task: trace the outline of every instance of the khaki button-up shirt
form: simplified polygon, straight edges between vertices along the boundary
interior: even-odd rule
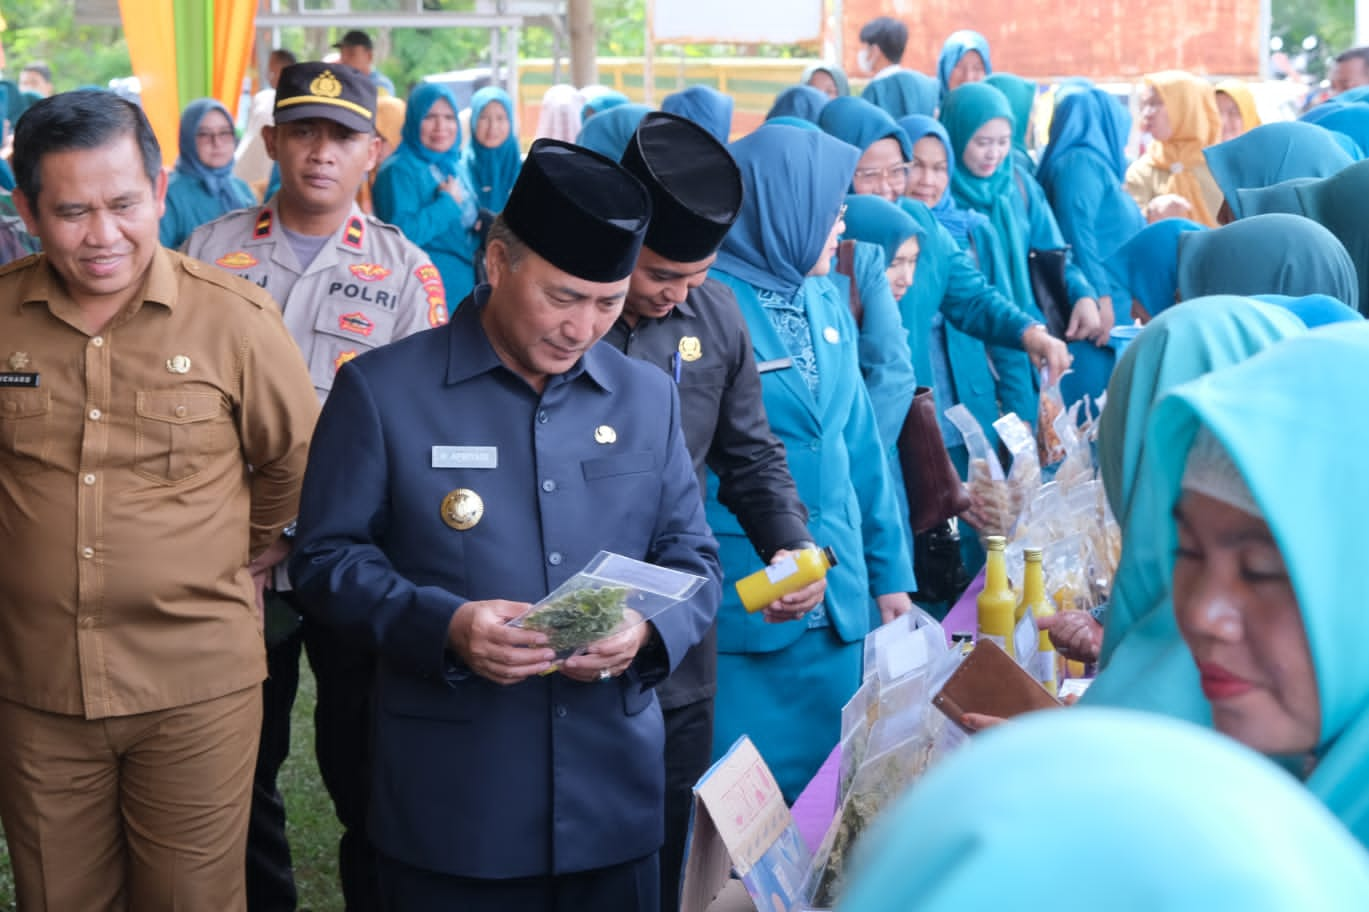
[[[257,287],[178,254],[158,249],[138,298],[97,335],[84,330],[79,310],[41,254],[0,271],[0,697],[50,712],[97,718],[140,713],[203,701],[256,684],[265,677],[264,649],[248,564],[294,516],[317,404],[305,366],[271,299]]]

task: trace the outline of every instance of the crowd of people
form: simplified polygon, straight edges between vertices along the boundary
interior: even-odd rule
[[[929,478],[960,493],[971,459],[960,427],[933,420],[956,478],[910,462],[900,444],[916,395],[969,410],[991,442],[1003,414],[1037,425],[1044,393],[1098,402],[1100,479],[1123,533],[1122,560],[1106,611],[1060,620],[1059,648],[1100,668],[1080,710],[997,725],[938,768],[865,840],[843,909],[964,908],[1021,896],[1039,865],[1040,792],[1068,788],[1092,815],[1081,889],[1110,908],[1337,907],[1369,887],[1369,815],[1359,789],[1369,771],[1369,676],[1353,652],[1362,625],[1351,587],[1360,487],[1352,414],[1369,354],[1369,229],[1355,201],[1369,176],[1369,73],[1359,49],[1337,58],[1334,97],[1295,121],[1263,123],[1249,87],[1174,71],[1146,75],[1129,104],[1083,78],[1045,87],[996,69],[988,40],[968,30],[947,38],[934,76],[902,68],[907,26],[883,16],[860,30],[861,94],[838,65],[818,62],[777,96],[763,127],[735,136],[732,98],[703,85],[668,95],[658,111],[610,91],[550,90],[534,134],[520,134],[514,100],[491,85],[462,105],[448,87],[424,82],[401,100],[378,72],[366,33],[343,35],[337,61],[302,61],[278,49],[242,137],[219,101],[188,104],[170,168],[137,105],[95,89],[32,98],[14,124],[12,213],[1,220],[0,400],[0,810],[21,909],[294,909],[298,903],[280,783],[303,654],[317,679],[315,756],[340,824],[340,886],[348,910],[677,909],[695,782],[743,734],[754,742],[791,802],[838,742],[842,708],[861,683],[865,635],[919,607],[941,615],[983,560],[984,504],[928,518]],[[703,581],[681,604],[566,657],[517,619],[604,551],[684,572]],[[827,576],[750,613],[732,583],[819,545],[838,557]],[[1133,320],[1144,328],[1124,347],[1112,330]]]

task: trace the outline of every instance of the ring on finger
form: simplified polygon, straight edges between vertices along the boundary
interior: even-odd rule
[[[607,681],[613,676],[609,668],[605,667],[599,670],[598,676],[600,681]]]

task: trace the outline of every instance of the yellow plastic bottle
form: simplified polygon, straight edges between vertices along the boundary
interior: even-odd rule
[[[737,581],[734,586],[746,611],[755,612],[762,610],[774,601],[824,577],[830,568],[836,566],[838,562],[835,552],[829,547],[820,548],[813,547],[792,552],[783,559]]]
[[[977,617],[980,638],[991,639],[1011,656],[1014,655],[1013,639],[1014,621],[1018,601],[1008,581],[1004,551],[1007,542],[1002,536],[989,536],[984,540],[987,551],[985,586],[977,599]]]
[[[1056,610],[1045,593],[1042,549],[1028,548],[1023,550],[1025,562],[1022,607],[1023,613],[1030,610],[1038,622],[1044,618],[1055,614]],[[1039,634],[1036,668],[1029,670],[1053,696],[1058,693],[1058,657],[1047,632],[1042,629]]]

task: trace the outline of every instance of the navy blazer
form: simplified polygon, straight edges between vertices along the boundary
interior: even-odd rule
[[[291,571],[294,584],[318,618],[378,647],[370,835],[379,850],[410,865],[464,877],[501,878],[558,874],[608,866],[651,854],[663,841],[663,724],[652,688],[708,630],[716,612],[720,587],[716,545],[708,530],[696,479],[680,428],[678,399],[667,374],[598,344],[567,373],[550,378],[541,396],[501,364],[479,324],[486,288],[458,310],[452,322],[361,356],[341,369],[313,439]],[[653,665],[643,654],[626,675],[583,685],[557,673],[502,687],[469,672],[447,649],[449,623],[466,600],[501,599],[534,602],[582,568],[601,549],[707,577],[697,596],[657,616],[654,622],[667,657]],[[481,496],[485,511],[477,525],[461,532],[442,521],[440,506],[446,494],[463,487]],[[484,447],[483,456],[459,459],[466,467],[445,467],[434,447]]]

